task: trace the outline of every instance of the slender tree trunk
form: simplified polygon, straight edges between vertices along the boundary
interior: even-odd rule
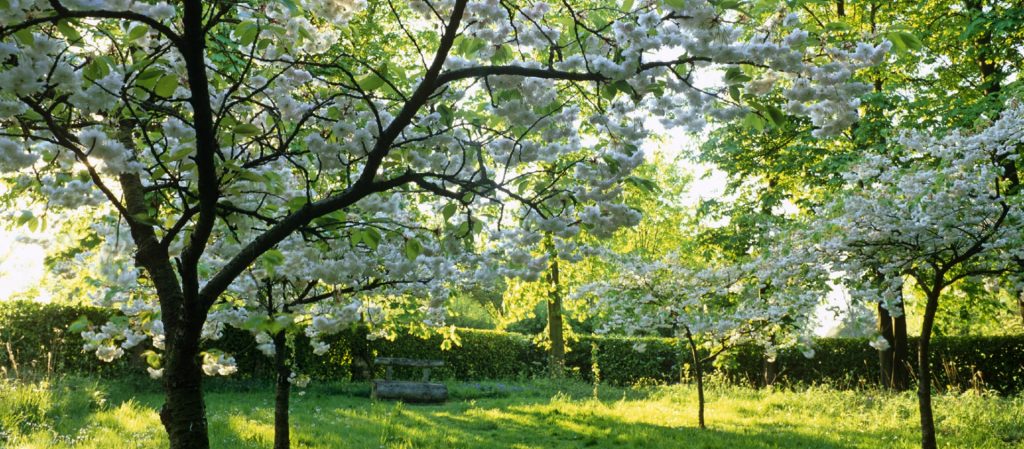
[[[687,328],[686,335],[690,348],[697,388],[698,396],[698,416],[699,428],[706,429],[705,420],[705,398],[703,384],[703,361],[699,355],[698,350],[692,335]]]
[[[765,387],[772,386],[774,383],[778,375],[778,364],[777,359],[770,360],[766,357],[764,360],[764,376],[763,381]]]
[[[894,332],[893,317],[880,301],[877,306],[877,317],[878,315],[877,329],[880,334],[888,343],[888,348],[878,351],[881,382],[882,386],[887,389],[894,389]]]
[[[291,375],[290,363],[287,356],[286,330],[281,330],[274,337],[276,374],[275,409],[274,434],[274,449],[290,449],[289,409],[290,391],[291,384],[289,379]]]
[[[763,365],[763,377],[764,386],[767,387],[772,386],[778,377],[778,355],[773,359],[769,359],[765,354]],[[770,343],[774,346],[776,339],[774,333],[770,337]]]
[[[549,270],[548,277],[550,291],[547,303],[548,331],[551,346],[550,363],[551,376],[560,377],[564,374],[565,360],[565,344],[563,330],[562,301],[560,283],[559,262],[556,255],[552,260]]]
[[[1022,291],[1017,293],[1017,301],[1019,309],[1019,313],[1022,320],[1022,324],[1024,324],[1024,291]]]
[[[908,341],[906,317],[904,309],[904,313],[894,319],[893,367],[892,388],[898,391],[905,391],[909,389],[910,383],[908,356]],[[900,304],[901,310],[903,306],[902,300]]]
[[[933,414],[931,402],[931,376],[929,360],[929,347],[932,329],[937,308],[940,290],[937,286],[927,292],[927,302],[922,324],[921,334],[918,343],[918,387],[919,409],[922,435],[921,444],[922,449],[936,449],[937,447]]]

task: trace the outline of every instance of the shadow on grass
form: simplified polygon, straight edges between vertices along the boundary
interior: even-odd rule
[[[784,448],[834,449],[870,446],[871,435],[802,428],[787,424],[750,426],[711,423],[711,429],[699,430],[689,409],[664,410],[673,404],[659,403],[656,407],[643,400],[649,395],[641,391],[629,394],[609,389],[609,401],[597,401],[571,394],[557,393],[553,398],[551,390],[521,391],[510,389],[503,396],[451,401],[442,405],[417,405],[370,401],[353,385],[341,395],[327,395],[323,386],[293,401],[292,415],[294,447],[299,448],[533,448],[749,448],[753,449]],[[219,441],[232,447],[259,447],[272,441],[272,410],[265,408],[248,412],[235,408],[232,413],[212,413],[211,428]],[[636,411],[649,406],[659,409],[652,412]],[[500,387],[483,387],[484,392]]]
[[[452,384],[453,397],[464,398],[440,405],[412,405],[368,400],[369,387],[365,384],[324,384],[293,396],[292,407],[293,448],[299,449],[330,448],[512,448],[713,448],[732,449],[805,448],[828,449],[871,447],[874,435],[849,429],[820,429],[786,422],[754,424],[734,415],[728,420],[709,415],[711,429],[699,430],[689,404],[660,399],[654,390],[601,389],[599,401],[591,398],[592,389],[585,384],[490,383]],[[46,425],[56,436],[54,447],[99,448],[112,441],[133,441],[141,447],[160,447],[166,444],[157,414],[163,399],[157,383],[132,380],[112,382],[83,379],[59,382],[23,392],[25,402],[34,397],[49,397],[44,416],[35,420]],[[213,383],[207,395],[212,447],[233,449],[270,447],[273,440],[273,389],[270,383],[251,382],[234,389],[227,383]],[[70,441],[82,432],[98,435]]]

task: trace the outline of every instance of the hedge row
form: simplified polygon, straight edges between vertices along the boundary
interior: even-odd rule
[[[443,352],[440,337],[425,339],[403,334],[393,341],[367,340],[365,330],[349,331],[330,337],[331,349],[323,356],[314,355],[304,336],[295,337],[296,361],[301,371],[324,380],[362,380],[381,375],[381,369],[373,366],[374,356],[445,359],[445,367],[435,370],[435,378],[467,380],[526,378],[543,376],[547,367],[545,351],[521,334],[465,329],[459,331],[461,345]],[[0,303],[0,371],[13,372],[15,362],[20,370],[86,373],[102,377],[142,371],[140,357],[127,357],[108,365],[82,351],[82,338],[63,330],[82,314],[99,323],[107,314],[102,310],[87,307],[16,302]],[[649,382],[672,383],[688,376],[688,354],[676,339],[586,336],[570,344],[566,365],[576,375],[591,382],[596,376],[601,383],[624,385]],[[932,362],[936,388],[945,389],[989,388],[1004,393],[1024,392],[1024,336],[998,337],[935,337],[932,344]],[[783,351],[777,357],[778,382],[785,384],[824,384],[846,389],[879,384],[878,356],[865,339],[823,338],[815,341],[816,357],[807,360],[799,351]],[[257,351],[250,333],[229,328],[222,339],[212,344],[234,355],[244,376],[269,377],[272,372],[268,358]],[[735,383],[760,384],[765,362],[757,348],[742,348],[717,361],[717,376]],[[916,341],[911,338],[909,360],[916,360]]]

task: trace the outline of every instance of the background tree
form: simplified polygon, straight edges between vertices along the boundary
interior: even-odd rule
[[[1024,139],[1024,108],[1014,106],[1004,112],[1000,119],[974,134],[951,133],[941,139],[919,132],[902,135],[897,141],[905,149],[904,166],[894,166],[883,156],[869,156],[850,177],[854,188],[831,204],[839,215],[827,224],[836,235],[823,246],[836,262],[836,269],[845,272],[856,293],[870,301],[892,301],[903,288],[902,275],[910,276],[926,300],[918,348],[917,377],[923,448],[936,448],[934,420],[932,413],[929,344],[940,299],[947,288],[966,278],[984,276],[999,276],[1016,271],[1012,261],[1018,251],[1022,228],[1021,210],[1015,195],[1007,195],[1003,158],[1015,151]],[[881,284],[873,278],[879,271],[888,282]]]
[[[689,268],[692,262],[686,261],[684,266],[672,255],[663,260],[628,265],[609,281],[598,281],[581,289],[581,294],[597,296],[597,304],[609,317],[602,331],[623,331],[629,335],[646,335],[660,331],[680,340],[683,347],[688,349],[698,394],[698,422],[700,428],[705,428],[704,368],[724,352],[743,344],[757,344],[771,354],[784,347],[802,345],[807,356],[813,356],[813,349],[809,347],[810,316],[820,300],[827,276],[812,257],[806,257],[778,246],[772,254],[729,265],[716,265],[716,261],[703,260],[705,268]],[[771,284],[777,291],[767,298],[762,295],[765,286]]]

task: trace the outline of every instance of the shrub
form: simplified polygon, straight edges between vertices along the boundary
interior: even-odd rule
[[[402,333],[395,341],[366,339],[366,329],[352,329],[327,338],[331,350],[323,355],[314,355],[305,335],[294,336],[296,366],[301,371],[322,380],[364,380],[383,375],[383,369],[372,365],[376,356],[403,357],[445,360],[445,367],[434,370],[434,379],[480,380],[543,377],[547,371],[546,354],[525,335],[487,330],[459,329],[461,345],[442,351],[440,336],[423,339]],[[144,371],[142,358],[130,355],[112,363],[103,363],[82,350],[83,339],[65,329],[82,314],[99,323],[111,316],[104,310],[90,307],[26,302],[0,302],[0,370],[14,375],[12,356],[20,371],[74,373],[105,377]],[[678,340],[652,337],[641,338],[585,335],[569,344],[566,366],[584,380],[592,381],[595,365],[600,371],[600,382],[615,385],[631,385],[639,383],[671,383],[690,378],[688,353]],[[943,390],[991,389],[1007,395],[1024,391],[1024,335],[992,337],[935,337],[932,342],[932,361],[936,389]],[[854,388],[879,384],[878,354],[868,346],[866,339],[822,338],[815,341],[816,356],[809,360],[796,350],[781,351],[777,358],[779,376],[777,382],[783,385],[826,385],[839,388]],[[274,372],[269,358],[258,351],[250,332],[228,328],[221,339],[207,344],[234,354],[242,378],[271,378]],[[732,383],[760,384],[765,361],[757,347],[742,347],[719,357],[713,374]],[[418,379],[419,369],[397,371],[397,375]],[[916,361],[916,339],[911,338],[909,360]],[[596,358],[591,348],[597,348]]]
[[[103,322],[111,316],[108,311],[93,307],[38,303],[27,301],[0,302],[0,370],[13,375],[24,373],[74,372],[103,376],[117,376],[129,371],[130,358],[121,359],[111,363],[98,363],[96,357],[83,351],[84,340],[78,334],[65,332],[69,325],[83,315],[95,322]]]

